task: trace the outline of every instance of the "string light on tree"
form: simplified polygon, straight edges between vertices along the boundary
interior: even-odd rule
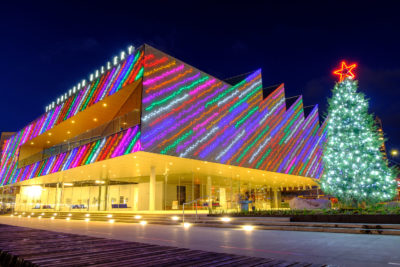
[[[388,166],[381,153],[380,148],[382,141],[375,125],[372,114],[368,114],[368,102],[365,98],[364,94],[357,92],[358,82],[353,80],[355,76],[352,70],[356,67],[356,63],[349,66],[343,61],[340,69],[333,72],[334,74],[339,75],[339,81],[335,86],[332,92],[332,96],[329,100],[328,115],[327,142],[325,143],[323,156],[324,166],[324,173],[321,179],[321,188],[328,194],[334,195],[343,203],[355,206],[364,203],[370,204],[392,199],[396,194],[396,171]]]

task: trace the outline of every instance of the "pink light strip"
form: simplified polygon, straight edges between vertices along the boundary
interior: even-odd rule
[[[143,83],[143,85],[149,85],[154,83],[168,76],[184,69],[184,64],[181,64],[181,65],[169,71],[167,71],[162,74],[161,75],[156,77],[152,79],[145,80]]]

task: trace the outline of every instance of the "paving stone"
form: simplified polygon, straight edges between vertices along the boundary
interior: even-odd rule
[[[188,266],[272,266],[278,267],[299,266],[307,266],[312,264],[306,263],[295,263],[282,260],[243,256],[224,253],[208,252],[168,246],[152,245],[143,243],[123,241],[72,234],[61,233],[0,224],[0,266],[27,267],[46,266],[50,267],[63,266],[95,266],[99,267],[124,266],[175,266],[179,267]],[[315,266],[325,266],[323,265],[311,265]]]

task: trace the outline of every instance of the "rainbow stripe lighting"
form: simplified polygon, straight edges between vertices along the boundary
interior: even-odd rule
[[[223,82],[196,69],[151,47],[146,47],[147,62],[144,66],[142,113],[141,127],[142,131],[142,146],[145,151],[201,160],[297,175],[319,178],[323,171],[321,159],[322,145],[326,138],[326,124],[319,125],[318,107],[316,105],[308,116],[304,117],[302,98],[299,98],[287,109],[283,85],[279,86],[266,97],[264,97],[260,70],[254,72],[233,85]]]
[[[12,177],[16,174],[17,168],[17,163],[19,152],[19,148],[28,141],[50,130],[55,126],[102,100],[106,97],[115,93],[125,86],[130,84],[142,78],[143,72],[143,67],[144,49],[140,48],[134,53],[109,70],[87,85],[81,90],[72,95],[62,103],[44,114],[17,133],[9,139],[5,141],[1,156],[0,171],[0,184],[10,184],[14,179]]]
[[[96,141],[77,147],[67,152],[52,156],[46,159],[24,167],[19,169],[18,170],[18,175],[16,175],[13,182],[18,182],[37,177],[89,164],[114,157],[136,152],[141,150],[140,139],[140,134],[139,125],[124,131],[117,133]]]
[[[124,60],[72,95],[62,103],[49,111],[5,141],[1,155],[0,168],[1,184],[9,184],[117,157],[138,151],[143,151],[263,170],[316,178],[320,178],[323,172],[322,157],[322,147],[326,139],[326,122],[320,125],[317,105],[305,116],[302,96],[298,97],[288,107],[283,83],[267,94],[263,87],[260,69],[231,84],[213,77],[150,46],[144,45]],[[139,125],[48,158],[18,169],[19,148],[24,144],[107,97],[136,81],[141,85],[141,121]]]

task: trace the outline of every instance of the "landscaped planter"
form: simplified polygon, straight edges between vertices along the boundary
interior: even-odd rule
[[[266,214],[248,213],[242,214],[210,214],[207,216],[218,217],[222,216],[239,217],[255,218],[276,217],[290,217],[290,222],[322,222],[345,223],[369,223],[392,224],[400,224],[400,214],[382,215],[383,214],[373,215],[326,215],[322,214],[312,215],[311,214],[307,215],[297,214],[298,215],[290,214]]]
[[[290,222],[327,222],[348,223],[369,223],[392,224],[400,224],[400,214],[394,215],[290,215]]]

